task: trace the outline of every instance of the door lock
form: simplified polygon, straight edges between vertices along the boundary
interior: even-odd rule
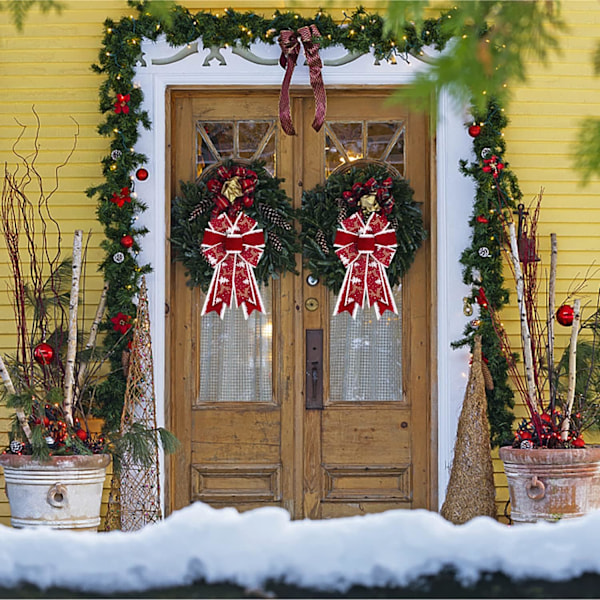
[[[317,310],[319,306],[319,302],[316,298],[312,297],[309,297],[305,302],[305,307],[308,311],[313,312]]]

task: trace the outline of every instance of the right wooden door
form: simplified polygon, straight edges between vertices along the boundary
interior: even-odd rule
[[[183,451],[173,460],[170,472],[171,508],[178,508],[198,499],[216,506],[234,506],[242,510],[266,504],[286,507],[294,518],[328,518],[400,508],[432,508],[435,489],[431,466],[433,449],[430,382],[431,295],[429,273],[430,243],[427,239],[395,294],[399,316],[386,312],[379,321],[370,309],[352,319],[347,313],[331,317],[335,298],[321,283],[309,278],[298,257],[299,276],[287,275],[264,290],[267,299],[267,316],[251,315],[256,322],[237,323],[234,313],[221,320],[199,316],[202,294],[186,287],[184,269],[178,264],[172,270],[169,317],[171,331],[170,406],[174,431],[182,441]],[[320,183],[339,165],[362,157],[389,162],[413,186],[416,200],[422,203],[425,226],[430,229],[429,163],[431,154],[426,118],[385,102],[390,90],[345,90],[328,90],[327,122],[319,134],[310,128],[315,108],[309,89],[292,92],[292,112],[298,136],[288,137],[277,126],[278,91],[185,91],[172,93],[172,195],[178,192],[177,182],[203,176],[201,161],[231,158],[266,157],[274,175],[285,178],[285,187],[297,208],[301,206],[302,191]],[[322,357],[318,384],[323,390],[323,404],[311,409],[314,382],[307,357],[316,350]],[[208,337],[240,350],[217,359]],[[213,381],[235,372],[233,388]]]

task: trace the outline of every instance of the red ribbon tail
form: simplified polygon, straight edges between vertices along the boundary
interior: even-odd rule
[[[358,259],[348,266],[334,309],[333,316],[346,311],[355,319],[359,308],[364,305],[364,295],[365,290],[364,283],[364,274],[359,274],[363,267],[363,263],[362,256]],[[361,284],[356,285],[353,280],[357,278],[361,280]]]
[[[253,269],[250,264],[243,261],[238,261],[236,269],[235,282],[235,293],[236,305],[242,309],[245,319],[255,310],[265,314],[264,304],[257,284]]]
[[[367,289],[367,294],[369,298],[369,303],[373,305],[378,321],[385,311],[388,310],[397,315],[398,311],[389,281],[383,265],[379,263],[376,268],[378,269],[381,282],[381,286],[375,290]],[[372,297],[372,294],[377,294],[377,297]]]
[[[219,283],[219,279],[221,275],[221,267],[224,263],[220,263],[214,270],[209,288],[201,313],[202,316],[211,312],[216,312],[222,320],[223,318],[226,307],[230,305],[231,300],[229,297],[229,302],[221,296],[223,291]]]

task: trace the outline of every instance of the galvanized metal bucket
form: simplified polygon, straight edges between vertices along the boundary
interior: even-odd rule
[[[29,456],[6,454],[0,456],[0,464],[3,468],[7,494],[10,505],[12,526],[19,528],[42,527],[83,531],[97,531],[100,521],[100,512],[103,486],[106,475],[106,469],[110,461],[110,455],[98,455],[56,456],[47,461],[38,461]]]

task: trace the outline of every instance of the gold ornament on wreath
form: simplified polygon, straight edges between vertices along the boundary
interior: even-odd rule
[[[346,311],[355,317],[359,308],[374,307],[377,318],[386,310],[397,313],[392,290],[409,268],[419,247],[426,236],[420,206],[413,200],[413,192],[409,185],[393,167],[384,162],[365,159],[346,164],[334,171],[324,184],[304,193],[300,217],[304,260],[311,273],[338,295],[333,315]]]

